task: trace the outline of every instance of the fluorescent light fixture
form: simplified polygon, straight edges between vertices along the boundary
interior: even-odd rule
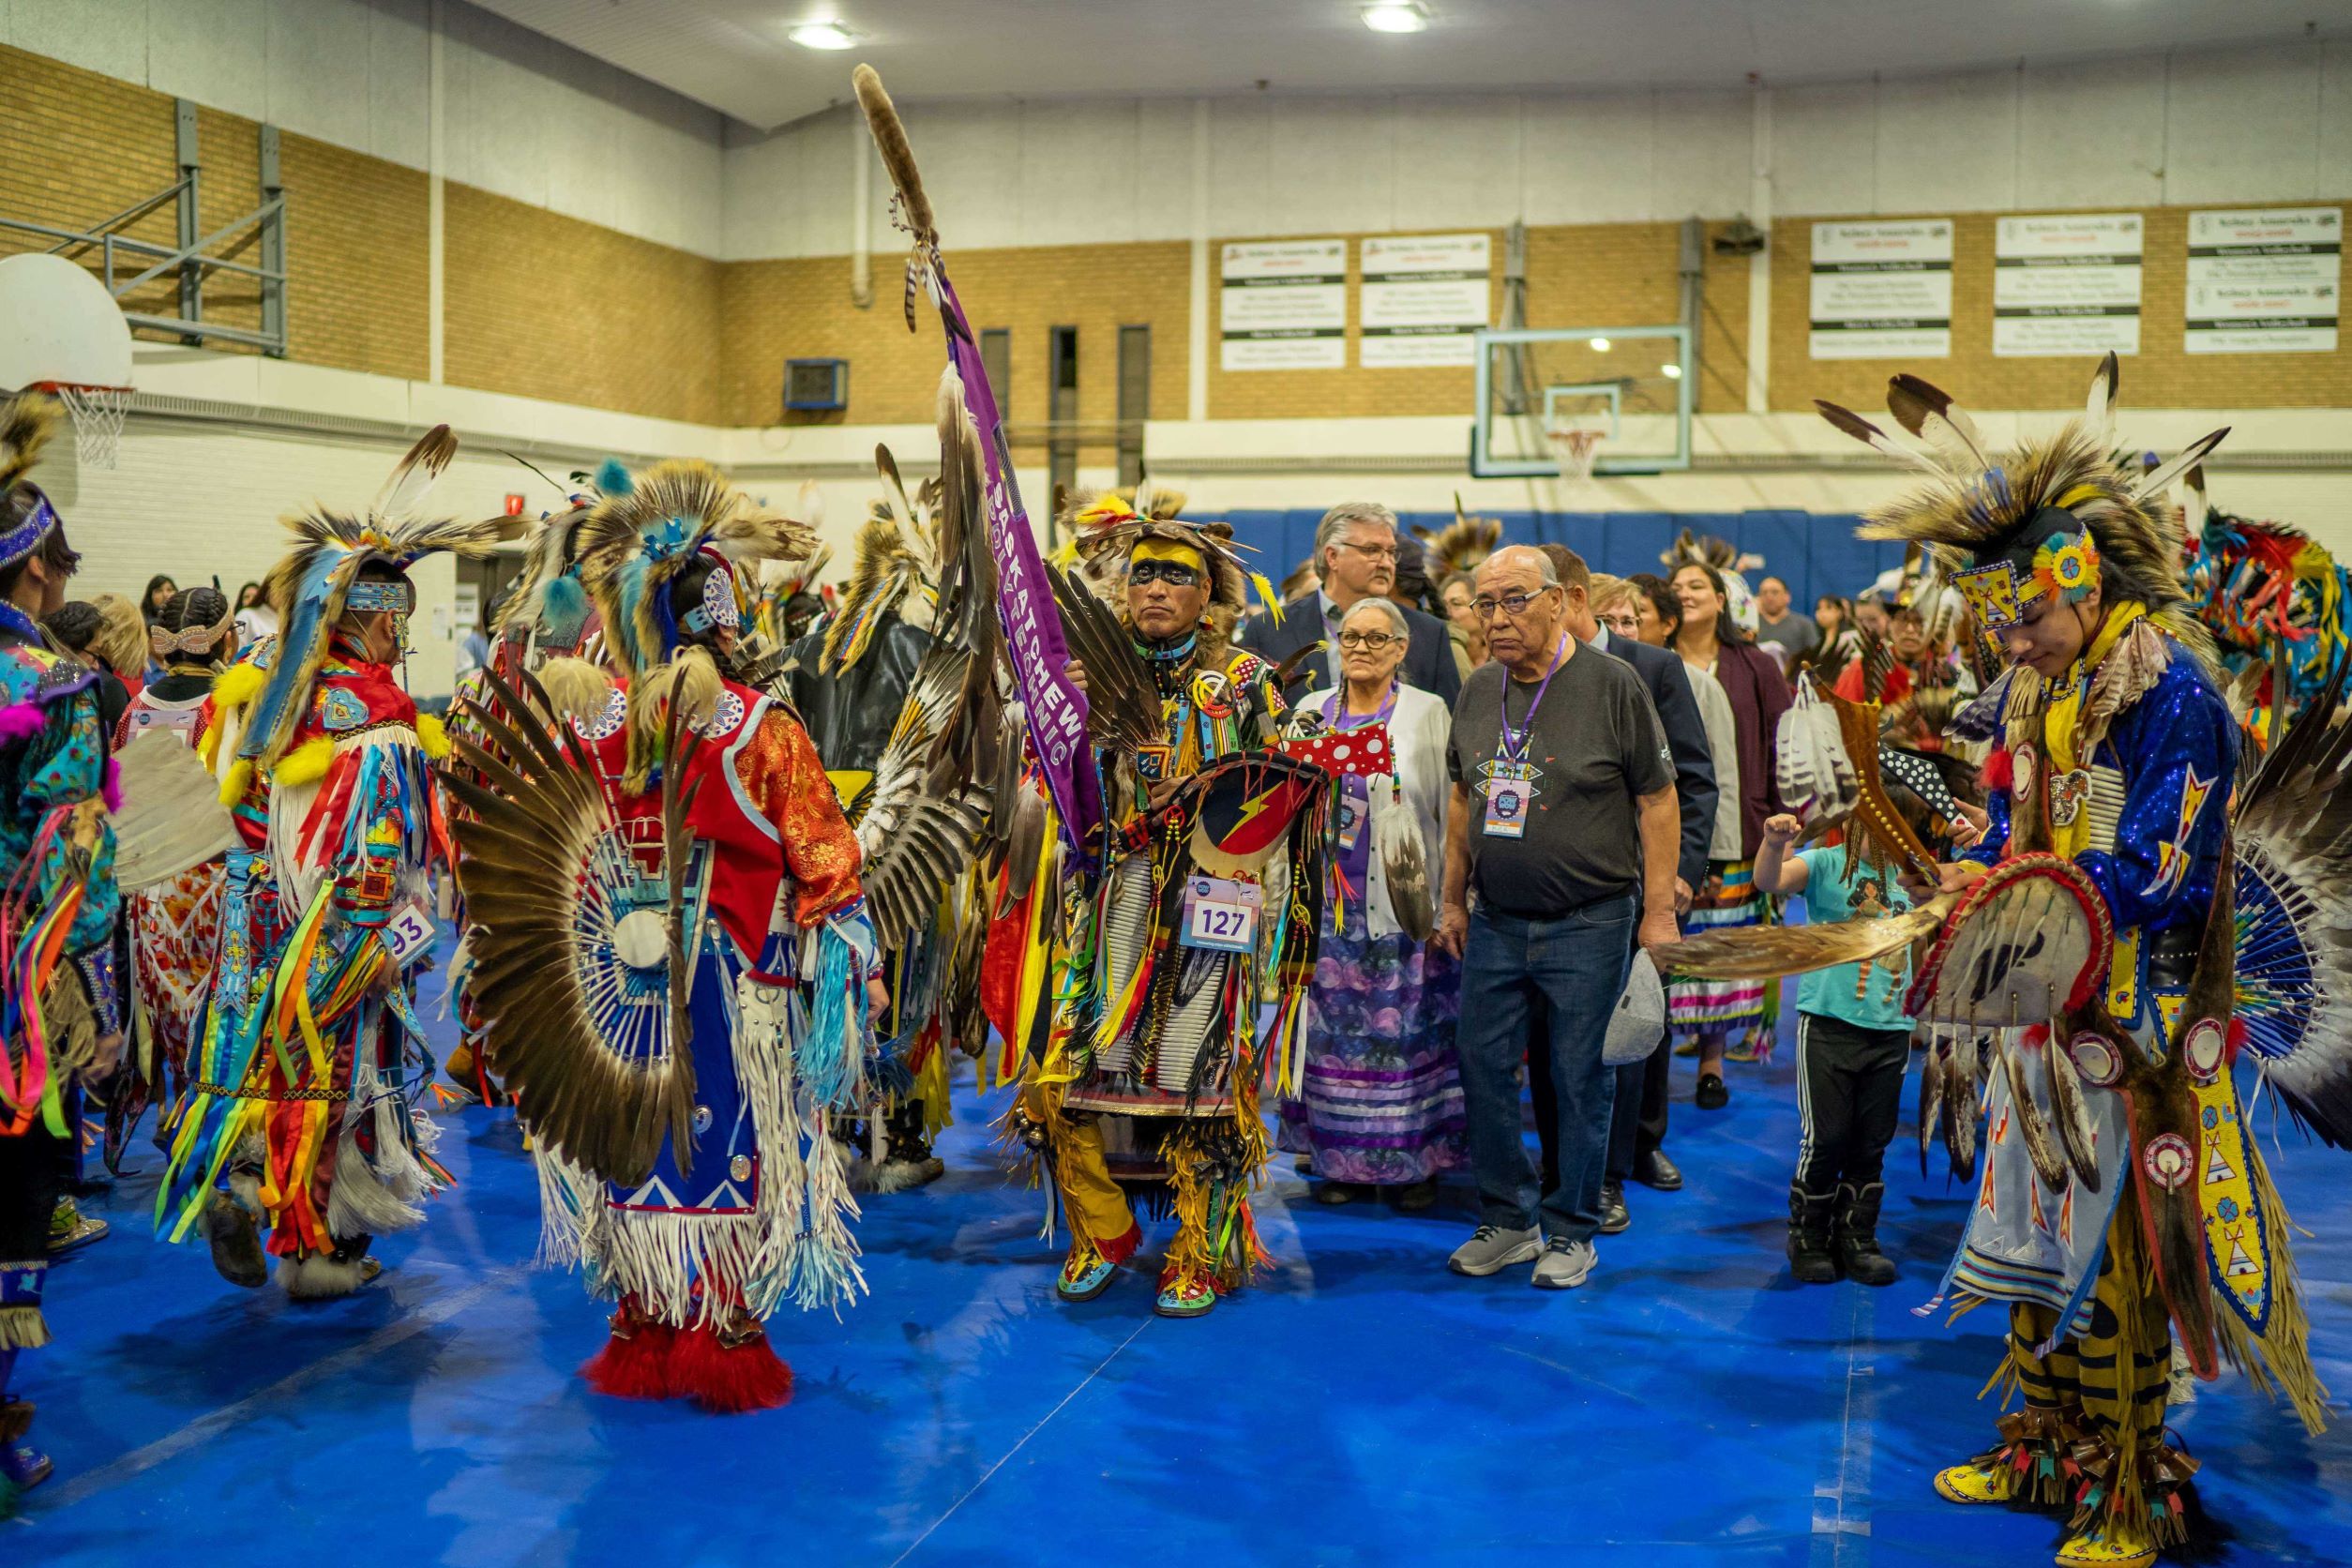
[[[1411,34],[1426,30],[1429,17],[1422,6],[1412,0],[1382,0],[1382,3],[1364,6],[1360,13],[1364,25],[1375,31],[1395,34]]]
[[[1611,342],[1606,337],[1595,337],[1589,339],[1589,346],[1593,352],[1606,353],[1610,352]]]
[[[858,40],[857,36],[837,22],[820,22],[793,27],[787,36],[796,44],[816,50],[837,51],[852,48]]]
[[[1671,362],[1661,363],[1659,368],[1660,373],[1669,379],[1679,379],[1683,372],[1679,363]]]

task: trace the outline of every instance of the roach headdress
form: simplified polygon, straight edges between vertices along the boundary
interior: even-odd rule
[[[1839,430],[1921,473],[1928,481],[1905,498],[1867,515],[1862,536],[1921,543],[1965,597],[1980,626],[1993,631],[2014,624],[2043,596],[2078,602],[2102,584],[2108,601],[2140,601],[2162,628],[2211,664],[2211,641],[2188,611],[2180,569],[2185,545],[2181,525],[2161,500],[2173,481],[2218,445],[2227,429],[2209,433],[2179,456],[2146,472],[2117,450],[2113,421],[2118,362],[2110,353],[2094,377],[2084,414],[2050,436],[2006,453],[1995,453],[1972,419],[1941,389],[1907,373],[1891,378],[1888,407],[1907,430],[1927,442],[1933,455],[1905,445],[1846,408],[1817,401],[1824,416]]]
[[[23,521],[0,535],[0,567],[11,566],[32,555],[60,520],[48,497],[24,478],[38,459],[56,423],[56,403],[45,393],[26,392],[0,406],[0,497],[9,494],[21,484],[32,493],[32,505]]]
[[[1221,521],[1197,522],[1181,517],[1185,496],[1146,481],[1131,494],[1108,490],[1064,517],[1079,558],[1111,588],[1108,596],[1123,622],[1126,617],[1125,597],[1117,588],[1138,548],[1150,544],[1190,549],[1201,557],[1211,580],[1210,619],[1222,641],[1247,606],[1249,590],[1254,584],[1262,602],[1272,607],[1279,601],[1270,583],[1245,567],[1234,548],[1230,525]]]
[[[420,510],[431,487],[457,454],[457,442],[446,426],[438,426],[422,438],[402,459],[364,513],[354,517],[316,505],[283,520],[297,543],[271,570],[266,580],[267,598],[279,614],[281,628],[265,682],[244,729],[238,755],[266,769],[283,754],[302,722],[312,683],[328,656],[335,628],[348,610],[413,612],[415,594],[408,580],[359,582],[360,571],[373,562],[402,572],[424,556],[445,551],[477,558],[488,555],[519,525],[514,519],[466,520],[423,517]]]
[[[593,497],[574,496],[565,509],[543,518],[533,527],[526,548],[523,572],[516,589],[497,615],[495,628],[501,637],[534,637],[542,649],[567,654],[580,643],[592,611],[581,578],[580,557],[584,524],[595,504]]]
[[[629,789],[645,788],[673,690],[689,717],[717,700],[717,668],[704,648],[689,644],[689,638],[742,625],[752,563],[806,555],[815,543],[812,529],[762,509],[707,461],[670,459],[634,475],[616,460],[607,460],[596,476],[601,497],[583,522],[580,550],[588,589],[600,614],[610,656],[628,677]],[[671,583],[700,559],[712,565],[699,603],[679,613],[671,604]]]
[[[938,591],[941,566],[936,520],[941,487],[930,480],[911,495],[886,445],[876,445],[876,469],[882,489],[854,537],[852,572],[838,611],[823,636],[820,670],[831,674],[854,665],[868,648],[884,616],[895,610],[912,623],[927,627]]]

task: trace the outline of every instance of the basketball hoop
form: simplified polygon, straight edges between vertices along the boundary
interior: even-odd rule
[[[1590,480],[1592,476],[1599,445],[1607,433],[1605,430],[1591,427],[1552,427],[1545,430],[1545,441],[1557,461],[1562,478],[1578,482]]]
[[[132,353],[129,327],[119,305],[91,271],[62,257],[36,251],[0,259],[0,389],[38,389],[61,399],[75,428],[77,457],[85,467],[114,468],[132,388]]]
[[[51,393],[63,401],[73,427],[78,460],[83,467],[112,470],[117,468],[120,441],[133,388],[127,386],[82,385],[52,382],[35,383],[38,389]]]

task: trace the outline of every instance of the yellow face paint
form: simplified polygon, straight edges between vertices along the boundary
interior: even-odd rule
[[[1130,564],[1147,561],[1158,561],[1188,565],[1206,580],[1208,573],[1206,558],[1196,547],[1175,540],[1146,538],[1137,543],[1130,556]]]

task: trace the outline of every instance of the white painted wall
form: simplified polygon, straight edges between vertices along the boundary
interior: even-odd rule
[[[0,0],[0,42],[420,170],[430,170],[430,54],[436,14],[443,28],[445,160],[443,176],[698,254],[718,255],[722,242],[722,115],[459,0]]]
[[[2352,39],[2276,48],[1772,89],[1768,173],[1777,216],[1968,211],[2352,198]],[[1725,218],[1751,209],[1757,117],[1748,91],[1637,90],[1610,95],[1372,96],[1357,98],[1260,97],[1208,99],[1209,234],[1217,237],[1488,226]],[[901,105],[944,234],[955,249],[1182,239],[1190,235],[1191,104],[1179,99],[1102,99]],[[725,255],[731,259],[839,254],[850,250],[853,139],[847,111],[835,110],[764,136],[731,127],[725,157]],[[871,234],[879,254],[897,249],[878,202]]]
[[[517,448],[559,476],[601,457],[701,456],[723,465],[761,503],[808,519],[812,495],[835,559],[828,580],[847,576],[850,537],[875,490],[869,468],[874,443],[888,442],[910,475],[936,466],[935,438],[929,426],[724,429],[650,419],[472,390],[164,345],[139,346],[142,389],[248,415],[213,424],[134,415],[114,470],[83,469],[65,441],[33,475],[56,500],[85,562],[74,593],[138,593],[155,571],[171,572],[183,586],[218,575],[229,588],[260,576],[286,547],[279,518],[311,502],[364,506],[417,430],[446,421],[460,436],[460,458],[434,494],[451,515],[494,515],[513,491],[535,513],[557,494],[500,451]],[[1473,510],[1716,512],[1756,508],[1851,513],[1891,499],[1907,481],[1891,470],[1849,467],[1861,449],[1809,415],[1701,415],[1694,446],[1710,470],[1568,485],[1555,479],[1473,481],[1461,473],[1462,418],[1154,421],[1145,434],[1154,476],[1186,490],[1196,509],[1322,507],[1340,496],[1373,495],[1404,511],[1445,511],[1456,494]],[[2236,428],[2211,475],[2216,500],[2234,512],[2295,520],[2340,554],[2352,555],[2352,515],[2342,505],[2346,475],[2264,460],[2266,455],[2352,451],[2352,410],[2125,412],[2121,427],[2133,444],[2171,451],[2223,423]],[[454,666],[454,639],[436,633],[435,609],[451,605],[455,573],[445,561],[421,567],[411,683],[422,696],[446,693]],[[326,434],[265,429],[256,409],[375,422],[371,434]],[[1996,444],[2047,428],[2058,415],[1976,411]],[[1050,489],[1042,470],[1018,474],[1036,524]],[[1109,471],[1080,471],[1081,490],[1111,485]]]

